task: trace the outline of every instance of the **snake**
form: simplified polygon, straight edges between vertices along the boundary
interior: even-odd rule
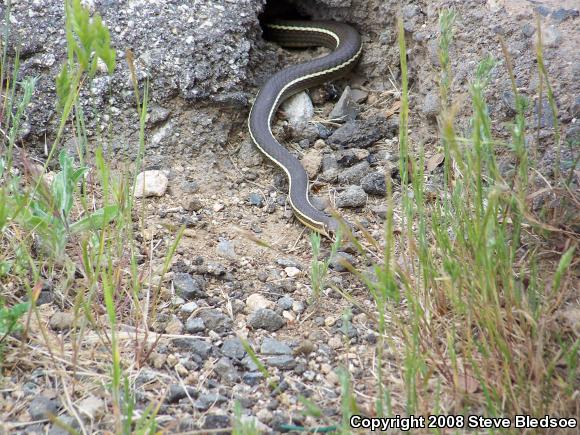
[[[264,24],[264,37],[277,43],[283,47],[302,48],[317,46],[327,47],[332,51],[325,56],[285,68],[271,76],[260,89],[253,103],[248,119],[248,128],[252,141],[261,152],[284,171],[287,177],[289,186],[288,200],[295,216],[302,224],[319,233],[331,238],[335,235],[339,227],[339,223],[336,218],[330,216],[314,207],[309,198],[309,178],[300,161],[277,141],[272,132],[272,120],[281,103],[293,95],[306,89],[343,76],[349,72],[357,63],[362,54],[362,44],[360,34],[351,25],[330,21],[295,21],[277,20]]]

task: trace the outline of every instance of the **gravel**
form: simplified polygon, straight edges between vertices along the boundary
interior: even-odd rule
[[[247,320],[249,326],[254,329],[264,329],[271,332],[275,331],[283,327],[286,323],[284,319],[278,314],[274,311],[270,309],[266,308],[260,308],[252,313]]]

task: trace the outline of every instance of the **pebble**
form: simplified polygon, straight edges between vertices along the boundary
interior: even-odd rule
[[[338,180],[340,184],[358,184],[364,176],[368,173],[370,166],[368,162],[364,160],[342,171],[338,175]]]
[[[292,305],[292,311],[294,311],[296,313],[302,313],[305,309],[305,307],[303,303],[299,301],[294,301]]]
[[[252,386],[258,385],[261,381],[263,377],[262,373],[253,371],[255,372],[244,373],[242,376],[242,381],[246,384]]]
[[[351,265],[355,263],[355,258],[351,255],[345,252],[340,251],[333,255],[330,260],[329,267],[339,272],[345,272],[349,270],[343,266],[343,262],[345,261],[351,264]]]
[[[219,414],[210,414],[205,417],[203,429],[217,429],[228,428],[230,425],[230,419],[227,415]]]
[[[50,328],[55,331],[67,331],[71,329],[73,325],[74,321],[74,314],[67,312],[56,312],[51,316],[49,323]]]
[[[381,172],[374,172],[366,175],[361,179],[361,186],[366,193],[372,195],[382,196],[386,196],[387,191],[386,186],[385,174]]]
[[[197,310],[199,308],[198,304],[194,301],[191,301],[186,303],[181,306],[180,311],[185,314],[190,314]]]
[[[265,359],[266,364],[270,366],[279,368],[283,370],[290,370],[296,366],[296,362],[293,356],[289,355],[278,355],[270,357]]]
[[[295,355],[304,355],[304,356],[308,355],[316,350],[316,346],[314,344],[311,340],[306,339],[301,341],[295,349],[294,352]]]
[[[324,321],[325,326],[330,327],[331,327],[335,324],[337,319],[335,317],[329,316],[325,318]]]
[[[252,313],[248,318],[248,324],[251,328],[256,329],[264,329],[271,332],[275,331],[283,327],[286,323],[284,319],[274,311],[270,309],[266,308],[260,308]]]
[[[278,298],[277,305],[283,310],[289,310],[292,308],[294,301],[291,297],[287,296],[284,296],[279,299]]]
[[[262,342],[260,349],[261,354],[266,355],[292,355],[292,349],[288,345],[270,337],[266,337]]]
[[[79,411],[86,416],[93,420],[100,417],[104,415],[105,411],[105,402],[101,399],[92,395],[85,398],[77,404]]]
[[[301,162],[308,175],[309,179],[314,179],[320,170],[321,169],[323,156],[321,152],[317,148],[312,148],[305,152],[302,158]]]
[[[301,263],[298,260],[290,258],[278,258],[275,263],[283,267],[294,267],[300,269],[304,268],[303,267]]]
[[[190,274],[178,272],[174,274],[173,283],[174,288],[177,295],[188,301],[195,298],[203,298],[208,297],[204,291],[204,287],[205,283],[203,277],[197,275],[194,279]]]
[[[290,125],[294,127],[304,127],[314,115],[314,108],[311,100],[307,93],[303,91],[287,99],[282,105],[281,109],[284,113]]]
[[[168,392],[165,398],[165,402],[171,404],[178,403],[182,399],[188,396],[188,395],[192,398],[198,398],[198,393],[196,389],[192,387],[186,386],[179,384],[170,384]]]
[[[286,267],[284,270],[286,273],[288,277],[293,278],[301,274],[301,270],[295,267]]]
[[[237,259],[237,255],[233,244],[230,240],[226,239],[221,239],[218,243],[216,248],[216,252],[218,256],[229,259],[233,260]]]
[[[59,402],[55,399],[51,399],[45,396],[41,395],[34,398],[31,402],[29,406],[29,413],[33,421],[46,419],[52,416],[56,416],[60,407]]]
[[[186,331],[191,334],[194,334],[205,331],[206,328],[203,319],[202,319],[198,317],[192,317],[194,318],[190,318],[186,321],[185,328]]]
[[[359,115],[360,109],[358,105],[354,100],[350,86],[346,86],[338,102],[334,106],[332,110],[329,115],[329,118],[334,121],[341,121],[354,120]]]
[[[398,133],[398,120],[390,118],[388,119],[382,116],[377,116],[366,120],[359,120],[349,121],[335,131],[328,137],[327,142],[333,149],[356,148],[366,148],[383,138],[392,138]]]
[[[246,354],[244,347],[241,340],[237,337],[235,337],[226,339],[222,345],[221,350],[222,354],[234,360],[242,360]]]
[[[367,201],[367,196],[365,192],[362,187],[354,185],[356,186],[350,186],[347,188],[336,197],[336,206],[339,208],[354,208],[361,207],[365,205]]]
[[[434,119],[436,118],[440,111],[440,101],[439,96],[437,92],[432,91],[427,94],[424,99],[422,107],[422,113],[429,118]]]
[[[165,333],[170,334],[174,334],[178,335],[182,334],[184,327],[183,323],[176,316],[172,316],[172,317],[166,325],[165,328]]]
[[[217,393],[206,393],[201,395],[200,395],[198,399],[194,402],[194,407],[199,410],[204,411],[210,408],[213,404],[219,405],[226,402],[227,398]]]
[[[200,211],[203,207],[203,204],[199,198],[195,197],[189,199],[185,207],[186,210],[192,212],[196,212]]]
[[[212,349],[212,345],[206,341],[191,337],[183,337],[179,338],[172,339],[172,344],[176,347],[183,350],[192,352],[201,357],[203,361],[208,358]]]
[[[263,207],[264,203],[264,199],[262,195],[259,193],[253,192],[249,195],[248,199],[248,203],[253,206],[259,207],[259,208]]]
[[[204,322],[207,329],[220,333],[224,333],[231,329],[233,323],[232,319],[224,314],[220,311],[215,309],[211,309],[209,310],[204,310],[199,312],[198,317],[202,318]]]
[[[360,161],[364,160],[368,158],[370,153],[367,149],[353,148],[348,148],[350,149],[338,150],[336,153],[336,162],[341,166],[345,167],[349,167]]]
[[[224,382],[229,385],[239,382],[240,377],[237,371],[233,365],[231,359],[224,356],[217,361],[214,366],[214,372],[218,374],[222,382]]]
[[[69,415],[62,415],[58,417],[58,422],[64,426],[66,426],[75,430],[78,430],[80,427],[78,420],[74,417]],[[60,426],[55,422],[52,426],[48,432],[48,435],[70,435],[70,430]]]
[[[369,94],[365,91],[359,89],[353,88],[350,93],[350,98],[356,103],[362,103],[367,100]]]
[[[156,196],[160,197],[164,195],[168,186],[168,178],[161,170],[149,170],[141,172],[137,175],[135,185],[134,195],[136,198]]]
[[[262,309],[271,307],[272,302],[267,299],[262,295],[257,293],[252,293],[246,300],[246,305],[249,312],[253,312]]]
[[[252,140],[247,140],[242,143],[238,152],[238,157],[242,163],[246,166],[260,166],[263,161],[262,155],[255,145]]]

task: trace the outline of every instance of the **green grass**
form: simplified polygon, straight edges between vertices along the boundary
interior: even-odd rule
[[[376,303],[375,324],[379,337],[376,358],[375,414],[381,416],[399,414],[476,414],[511,417],[515,414],[571,416],[575,414],[574,393],[577,389],[579,340],[570,333],[563,333],[554,315],[568,299],[573,298],[573,276],[569,269],[576,250],[574,239],[559,258],[552,256],[549,261],[539,259],[541,250],[550,250],[551,237],[560,233],[548,222],[542,222],[530,212],[528,198],[535,186],[536,153],[525,147],[525,135],[535,127],[525,123],[529,103],[516,89],[511,58],[505,49],[503,62],[512,83],[516,106],[509,143],[493,137],[486,97],[492,70],[502,68],[500,60],[488,56],[482,59],[469,86],[471,117],[469,136],[461,136],[454,127],[457,112],[466,109],[453,100],[451,85],[453,81],[449,49],[453,42],[454,11],[441,11],[438,56],[440,61],[439,82],[441,110],[438,120],[441,147],[444,153],[444,184],[438,197],[430,202],[425,197],[424,149],[420,144],[413,148],[408,135],[409,97],[405,39],[402,21],[397,24],[401,72],[401,99],[399,140],[402,212],[396,232],[393,211],[392,187],[388,182],[383,262],[373,261],[351,234],[347,234],[367,264],[371,261],[376,277],[375,281],[350,267],[365,285]],[[393,345],[394,336],[402,340],[402,353],[398,361],[406,402],[392,409],[389,386],[383,373],[383,348]],[[543,60],[539,25],[537,56],[541,87],[546,85],[554,119],[558,115]],[[348,376],[343,379],[343,403],[351,403],[343,411],[342,431],[348,431],[347,421],[357,403]],[[508,177],[500,174],[496,155],[499,148],[511,153],[517,169]],[[559,156],[560,137],[557,124],[554,129],[554,142]],[[567,182],[554,167],[555,184]],[[386,329],[386,316],[394,320],[396,326]],[[313,238],[313,257],[317,259],[318,245]],[[399,259],[394,262],[397,246]]]
[[[573,415],[577,384],[579,340],[559,327],[557,313],[570,296],[577,241],[570,237],[563,252],[556,256],[550,238],[567,234],[530,212],[529,199],[536,186],[537,147],[526,148],[525,134],[538,128],[527,121],[529,103],[515,87],[512,62],[504,49],[504,59],[482,58],[469,87],[469,105],[461,106],[453,96],[450,50],[456,13],[443,10],[440,21],[438,82],[442,109],[438,118],[440,147],[445,157],[440,195],[433,201],[425,196],[425,149],[409,138],[409,92],[405,38],[402,21],[398,22],[401,80],[399,187],[387,182],[387,211],[383,241],[356,240],[348,229],[344,237],[358,250],[364,264],[371,264],[373,276],[345,265],[359,278],[375,303],[375,311],[367,313],[378,334],[372,413],[377,415],[445,413],[479,413],[488,416],[510,416],[516,413]],[[128,347],[118,329],[126,324],[145,332],[154,328],[160,302],[163,277],[168,270],[184,229],[176,229],[174,239],[166,243],[161,273],[154,277],[143,274],[135,238],[144,225],[146,200],[140,210],[135,207],[133,189],[136,174],[142,169],[148,101],[147,85],[141,95],[129,52],[126,56],[135,89],[136,108],[140,129],[137,159],[114,167],[104,156],[105,136],[88,143],[79,95],[95,75],[101,61],[110,74],[115,68],[115,51],[110,46],[109,32],[98,17],[92,20],[78,0],[66,1],[67,60],[56,80],[59,122],[43,168],[33,164],[17,141],[37,81],[19,75],[19,58],[8,61],[7,46],[9,26],[5,26],[0,67],[0,152],[0,357],[24,345],[14,335],[21,334],[48,352],[34,355],[37,363],[59,372],[61,386],[77,398],[99,388],[113,411],[105,420],[115,433],[156,433],[159,402],[136,414],[136,401],[129,369],[143,366],[155,346],[138,333]],[[486,98],[492,70],[506,67],[517,106],[508,142],[494,138]],[[288,429],[349,432],[348,419],[362,408],[346,366],[340,372],[342,421],[330,421],[311,399],[301,398],[305,414],[323,422],[320,428],[293,427]],[[52,282],[62,309],[75,315],[69,336],[71,348],[62,349],[50,340],[43,311],[35,304],[46,282]],[[311,238],[313,256],[310,273],[313,300],[319,303],[328,284],[329,259],[321,259],[321,239],[315,234]],[[545,90],[552,114],[557,121],[555,98],[546,70],[538,27],[537,57],[540,101]],[[96,332],[99,360],[94,381],[79,381],[86,369],[87,334]],[[394,349],[404,404],[392,399],[396,386],[391,384],[385,354],[387,348]],[[557,122],[553,132],[557,154],[553,184],[570,188],[571,176],[560,172],[560,136]],[[511,153],[517,169],[508,176],[498,170],[497,151]],[[234,434],[254,434],[257,428],[242,420],[239,406],[235,409]],[[75,133],[77,155],[60,151],[67,126]],[[457,133],[456,118],[458,111],[471,110],[469,133]],[[277,384],[244,340],[246,350],[274,390]],[[10,371],[23,361],[10,360],[1,370]],[[338,251],[340,236],[331,247],[330,258]],[[401,204],[395,202],[393,190],[401,191]],[[345,294],[355,306],[359,302]]]

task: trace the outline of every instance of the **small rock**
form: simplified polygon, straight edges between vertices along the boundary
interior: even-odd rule
[[[302,340],[299,344],[294,350],[294,355],[301,355],[306,356],[315,351],[316,350],[316,346],[314,344],[311,340],[305,339],[307,340]]]
[[[80,412],[88,417],[92,420],[101,417],[105,412],[105,402],[101,399],[97,397],[93,396],[89,396],[78,403],[78,408]]]
[[[303,166],[307,173],[310,179],[314,179],[320,170],[322,162],[322,155],[320,151],[314,148],[307,151],[303,156],[301,161]]]
[[[294,301],[291,297],[287,296],[283,296],[277,301],[277,305],[283,310],[287,310],[291,309],[294,302]]]
[[[375,214],[381,219],[386,219],[388,209],[386,205],[380,205],[371,208],[371,211]]]
[[[194,406],[197,410],[205,411],[213,405],[218,405],[223,403],[227,401],[227,398],[217,393],[207,393],[199,396],[198,400],[195,401]],[[228,423],[229,425],[229,420]]]
[[[177,403],[182,399],[188,396],[192,398],[197,398],[198,394],[197,390],[191,387],[180,385],[182,384],[172,384],[169,386],[169,390],[165,399],[165,403],[173,404]]]
[[[338,180],[340,184],[358,184],[364,176],[368,173],[370,166],[368,162],[365,160],[355,164],[355,165],[340,172],[338,176]]]
[[[191,301],[186,303],[181,306],[180,311],[185,314],[190,314],[197,310],[199,308],[197,303],[195,301]]]
[[[301,92],[291,97],[283,103],[281,109],[284,113],[290,125],[294,127],[304,127],[314,115],[314,108],[310,98],[306,92]]]
[[[349,186],[348,188],[339,194],[336,198],[336,206],[339,208],[354,208],[361,207],[365,205],[367,200],[367,196],[365,192],[362,187],[358,186]]]
[[[440,111],[440,102],[439,95],[435,92],[429,92],[425,97],[423,102],[422,111],[427,117],[432,119],[436,118]]]
[[[363,160],[366,160],[369,156],[369,151],[365,149],[353,148],[347,148],[349,149],[339,150],[336,153],[336,160],[339,165],[345,167],[349,167]]]
[[[259,193],[253,192],[249,195],[248,199],[248,203],[253,206],[259,207],[259,208],[263,207],[264,203],[264,199],[262,195]]]
[[[204,291],[204,287],[205,283],[203,277],[197,275],[194,279],[189,273],[174,273],[173,284],[176,294],[186,300],[191,300],[195,298],[203,298],[207,297]]]
[[[246,355],[242,360],[241,362],[242,366],[246,368],[246,370],[251,371],[249,372],[254,372],[258,370],[257,366],[249,355]]]
[[[294,267],[286,267],[284,270],[288,276],[288,277],[293,278],[301,274],[301,272],[298,268]]]
[[[351,264],[351,265],[355,263],[355,260],[353,256],[347,253],[343,252],[338,252],[333,256],[331,257],[329,267],[339,272],[345,272],[349,270],[343,265],[345,261]]]
[[[221,239],[218,243],[216,250],[217,255],[226,258],[233,260],[237,259],[237,255],[235,251],[234,246],[232,242],[226,239]]]
[[[58,411],[60,407],[58,401],[54,399],[51,399],[45,396],[40,395],[34,398],[31,402],[29,406],[29,413],[33,421],[46,419],[57,415]]]
[[[231,329],[233,323],[232,319],[221,312],[215,309],[208,310],[204,310],[199,313],[198,317],[202,318],[205,324],[207,329],[220,333],[224,333]]]
[[[352,96],[351,88],[348,86],[346,86],[339,100],[335,105],[329,115],[330,120],[339,121],[355,120],[360,110],[358,106],[354,100]]]
[[[205,331],[206,328],[203,319],[202,319],[198,317],[194,317],[188,319],[185,326],[185,330],[189,333],[194,334],[196,333]]]
[[[534,125],[537,125],[538,118],[540,118],[540,128],[550,128],[554,126],[554,119],[551,107],[548,100],[544,99],[541,106],[541,115],[540,112],[540,105],[538,101],[535,102],[534,107],[535,122]]]
[[[301,271],[303,267],[301,263],[297,260],[290,258],[280,258],[276,260],[277,264],[283,267],[294,267],[300,269]]]
[[[168,178],[161,170],[150,170],[148,171],[143,171],[137,175],[135,185],[134,196],[138,198],[154,196],[160,197],[164,195],[168,185]]]
[[[77,431],[80,427],[78,420],[74,417],[69,415],[61,415],[56,419],[51,428],[48,432],[48,435],[70,435],[71,431],[65,428],[68,427],[73,429]]]
[[[183,323],[177,317],[173,316],[172,317],[166,325],[165,328],[165,333],[169,334],[173,334],[177,335],[182,334],[184,327]]]
[[[290,370],[296,366],[296,362],[293,356],[289,355],[278,355],[276,356],[268,357],[265,361],[267,365],[279,368],[283,370]]]
[[[366,148],[383,138],[392,138],[397,134],[398,128],[398,121],[394,119],[378,116],[365,120],[361,120],[349,121],[335,131],[328,137],[327,142],[333,149],[356,148]]]
[[[270,309],[266,308],[260,308],[252,313],[248,318],[248,324],[251,328],[256,329],[264,329],[271,332],[275,331],[283,327],[286,323],[284,319],[279,315],[275,312]]]
[[[296,313],[302,313],[305,309],[305,307],[303,303],[299,301],[294,301],[292,305],[292,311],[294,311]]]
[[[269,308],[273,303],[260,294],[254,293],[249,296],[246,300],[246,305],[248,309],[248,312],[252,312],[256,311],[260,309]]]
[[[237,337],[225,339],[221,349],[222,354],[232,359],[237,360],[242,360],[246,354],[244,347],[241,340]]]
[[[364,176],[361,180],[361,186],[366,193],[372,195],[382,196],[386,196],[386,185],[385,174],[381,172],[374,172]]]
[[[183,350],[192,352],[200,357],[204,360],[208,358],[212,349],[212,345],[206,341],[191,337],[184,337],[180,338],[176,338],[171,341],[174,346]]]
[[[335,317],[329,316],[325,318],[324,321],[325,326],[330,327],[334,326],[334,323],[335,325],[337,319]]]
[[[49,322],[50,328],[55,331],[66,331],[70,330],[73,326],[74,322],[74,314],[67,312],[55,312]]]
[[[217,202],[212,206],[212,210],[217,213],[224,209],[224,204]]]
[[[335,157],[331,155],[324,155],[322,159],[322,171],[323,177],[327,180],[331,181],[335,179],[338,175],[338,163]]]
[[[356,89],[351,89],[350,96],[350,97],[354,102],[359,104],[362,103],[367,100],[369,94],[365,91],[358,89],[354,88]]]
[[[258,372],[250,372],[248,373],[244,373],[242,376],[242,381],[246,384],[252,386],[258,385],[261,381],[263,377],[262,373]]]
[[[575,18],[579,16],[579,11],[576,9],[568,9],[560,8],[550,14],[550,18],[554,20],[559,23],[569,18]]]
[[[188,211],[192,212],[196,212],[200,211],[203,207],[203,205],[200,199],[196,197],[192,197],[194,198],[190,198],[186,205],[185,209]]]
[[[242,143],[238,152],[238,156],[241,162],[246,166],[261,166],[263,159],[262,155],[255,145],[252,140],[247,140]]]
[[[226,415],[214,415],[210,414],[205,417],[204,425],[203,423],[203,429],[215,429],[228,428],[230,425],[230,418]]]
[[[218,360],[214,366],[214,372],[217,373],[222,381],[230,385],[237,382],[240,377],[237,371],[234,367],[231,360],[227,357],[223,357]]]
[[[261,354],[266,355],[291,355],[292,351],[289,346],[279,341],[269,337],[265,337],[263,341],[260,350]]]

